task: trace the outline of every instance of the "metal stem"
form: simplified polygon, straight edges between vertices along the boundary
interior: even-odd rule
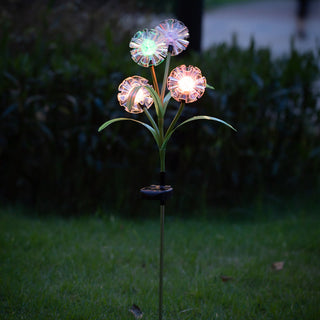
[[[158,84],[156,75],[154,65],[151,65],[150,68],[152,78],[153,82],[154,88],[159,96],[160,96],[160,93]]]
[[[165,207],[165,202],[161,200],[160,207],[160,263],[159,282],[159,320],[162,320],[163,308],[163,260],[164,240],[164,227]]]
[[[161,96],[161,100],[163,103],[166,88],[167,84],[167,79],[170,65],[170,61],[173,48],[171,45],[169,45],[167,59],[166,57],[166,62],[164,76],[162,85]]]

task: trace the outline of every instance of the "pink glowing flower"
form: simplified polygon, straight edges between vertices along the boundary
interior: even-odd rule
[[[152,87],[148,84],[148,80],[142,77],[138,76],[134,76],[127,78],[120,84],[118,88],[119,92],[117,97],[119,102],[121,106],[124,106],[126,111],[130,113],[143,113],[143,105],[148,109],[153,104],[153,100],[148,90],[144,87],[140,88],[135,97],[134,103],[130,111],[128,107],[128,102],[132,89],[136,87],[143,86],[147,86]]]
[[[186,67],[185,65],[181,65],[172,70],[168,78],[167,82],[167,86],[170,91],[173,98],[178,101],[184,101],[188,103],[194,102],[202,96],[205,90],[206,86],[206,78],[201,74],[201,70],[197,67],[191,66]]]
[[[135,62],[144,67],[155,66],[159,65],[163,61],[167,55],[167,45],[165,39],[161,33],[154,29],[145,29],[142,31],[138,31],[133,37],[128,47],[132,48],[131,53],[132,58]]]
[[[190,42],[186,40],[189,36],[189,32],[187,27],[181,22],[175,19],[169,19],[162,21],[159,25],[154,28],[163,34],[166,39],[167,46],[171,45],[173,49],[172,54],[173,56],[177,55],[183,51],[184,50],[185,50],[189,43]]]

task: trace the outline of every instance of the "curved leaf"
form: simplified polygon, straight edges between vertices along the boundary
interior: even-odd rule
[[[227,126],[235,131],[237,131],[236,129],[226,122],[218,118],[207,116],[195,116],[193,117],[188,119],[177,126],[174,130],[180,127],[189,122],[197,120],[209,120],[219,122]]]
[[[166,110],[166,109],[171,98],[171,92],[168,92],[163,101],[163,115],[165,114]]]
[[[145,114],[150,122],[153,128],[157,133],[159,136],[160,134],[159,129],[153,118],[146,107],[143,107],[143,110]]]
[[[157,145],[159,145],[159,136],[157,132],[149,125],[145,123],[135,119],[127,118],[114,118],[116,119],[112,119],[106,122],[102,125],[99,127],[98,132],[100,132],[104,129],[108,127],[110,125],[116,122],[123,121],[127,121],[125,120],[132,121],[138,123],[142,125],[150,131],[156,141]]]
[[[145,87],[150,93],[153,99],[156,111],[158,117],[161,116],[163,117],[164,115],[162,104],[159,96],[155,90],[151,87],[145,86]]]
[[[206,85],[206,89],[207,88],[214,90],[215,90],[215,88],[207,83]]]
[[[143,86],[139,86],[132,88],[128,96],[127,105],[128,110],[131,112],[131,110],[134,104],[135,100],[135,98],[138,92]]]
[[[128,96],[128,101],[127,106],[130,111],[131,111],[131,109],[134,104],[135,99],[136,95],[138,92],[142,87],[148,90],[153,100],[155,107],[157,115],[157,116],[162,115],[163,117],[163,110],[160,98],[156,91],[151,87],[147,86],[138,86],[133,88]]]
[[[199,120],[207,120],[216,121],[221,123],[227,126],[235,131],[237,131],[236,129],[226,122],[218,118],[207,116],[195,116],[193,117],[188,119],[183,122],[169,132],[163,142],[160,149],[166,148],[166,146],[170,138],[175,130],[180,127],[192,121]]]

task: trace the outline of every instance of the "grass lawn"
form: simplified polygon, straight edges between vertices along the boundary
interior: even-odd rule
[[[274,211],[265,218],[227,219],[177,219],[169,216],[166,220],[166,235],[164,294],[164,319],[178,320],[183,319],[294,319],[315,320],[320,319],[320,221],[317,215],[319,206],[310,211],[293,206],[289,209]],[[135,318],[128,310],[133,303],[138,305],[144,313],[143,319],[157,319],[158,293],[158,246],[159,224],[157,219],[130,221],[110,216],[105,218],[87,217],[65,219],[58,217],[30,217],[15,208],[0,209],[0,319],[87,319],[126,320]],[[270,266],[275,262],[284,262],[283,268],[277,271]],[[227,281],[222,281],[221,276],[232,277]]]

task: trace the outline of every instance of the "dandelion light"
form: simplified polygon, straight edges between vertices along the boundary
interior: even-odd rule
[[[160,164],[160,184],[141,188],[140,191],[144,198],[160,201],[160,240],[159,275],[159,320],[162,320],[163,310],[163,261],[165,201],[171,196],[173,188],[165,183],[165,175],[166,171],[165,160],[166,150],[168,142],[175,131],[191,121],[200,120],[208,120],[221,123],[235,130],[231,125],[220,119],[214,117],[201,115],[192,117],[178,124],[179,119],[185,105],[194,102],[202,97],[207,87],[214,88],[207,85],[207,81],[198,67],[181,65],[173,69],[169,75],[170,58],[177,55],[187,48],[189,33],[188,28],[181,22],[175,19],[168,19],[163,21],[153,29],[146,29],[136,32],[129,43],[131,57],[139,66],[150,68],[152,79],[152,86],[147,79],[136,75],[127,78],[120,83],[117,96],[119,103],[128,113],[135,114],[144,113],[149,122],[148,123],[129,117],[110,119],[99,128],[99,132],[116,122],[125,120],[132,121],[144,126],[152,135],[158,148]],[[180,103],[180,105],[168,127],[166,129],[164,120],[169,103],[172,98]],[[160,92],[154,67],[160,64],[166,59],[162,84],[161,93]],[[153,104],[155,111],[154,117],[148,110]]]
[[[180,91],[186,93],[187,93],[193,90],[195,86],[195,82],[190,76],[186,76],[178,81],[178,86]]]

